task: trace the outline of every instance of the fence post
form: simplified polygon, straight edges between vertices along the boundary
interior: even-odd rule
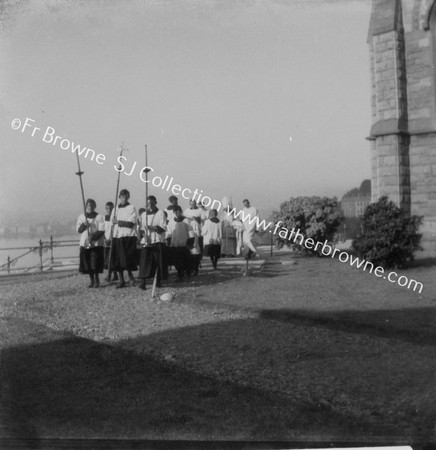
[[[7,269],[8,275],[10,274],[11,260],[10,256],[8,254],[7,261]]]
[[[51,258],[51,263],[53,266],[54,261],[53,246],[53,239],[51,235],[50,238],[50,242]]]
[[[43,243],[41,238],[39,241],[39,248],[40,264],[40,270],[43,271],[43,257],[42,259],[43,251]]]

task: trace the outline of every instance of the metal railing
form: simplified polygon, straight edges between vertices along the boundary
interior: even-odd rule
[[[24,252],[12,258],[8,254],[4,264],[0,265],[0,275],[9,275],[13,273],[29,273],[37,271],[41,272],[58,268],[78,267],[79,260],[78,251],[72,256],[55,256],[55,249],[66,247],[74,247],[78,250],[79,240],[54,240],[51,235],[49,240],[42,240],[41,238],[36,246],[8,247],[4,248],[0,248],[0,252],[14,251],[21,250],[25,250]],[[39,262],[30,266],[17,266],[21,259],[31,254],[37,254],[39,258]],[[44,257],[48,252],[50,256]]]

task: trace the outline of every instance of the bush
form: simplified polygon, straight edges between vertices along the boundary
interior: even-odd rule
[[[387,268],[398,267],[402,267],[409,258],[413,262],[413,253],[417,250],[423,249],[419,246],[422,235],[417,233],[419,228],[422,223],[422,217],[409,214],[395,205],[392,201],[389,201],[387,196],[383,196],[375,203],[369,205],[366,209],[363,217],[362,228],[362,233],[357,236],[352,245],[358,256],[377,265]]]
[[[288,201],[283,202],[280,206],[280,211],[273,213],[275,222],[282,221],[281,227],[291,230],[294,229],[304,236],[304,239],[310,238],[317,242],[326,242],[324,241],[334,242],[337,229],[343,220],[343,216],[339,213],[338,203],[336,198],[321,197],[311,196],[313,197],[302,197],[292,198]],[[277,245],[280,247],[284,245],[290,246],[295,245],[300,249],[312,253],[319,253],[300,244],[301,239],[297,239],[294,245],[293,238],[289,240],[284,232],[278,231],[276,234]]]

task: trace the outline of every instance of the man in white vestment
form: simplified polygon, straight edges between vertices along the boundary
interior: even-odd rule
[[[255,207],[250,205],[249,199],[244,199],[243,202],[244,207],[243,210],[243,218],[244,216],[243,225],[244,229],[243,234],[243,244],[246,249],[251,250],[252,253],[251,258],[258,258],[257,250],[253,242],[254,235],[257,229],[257,223],[258,211]]]

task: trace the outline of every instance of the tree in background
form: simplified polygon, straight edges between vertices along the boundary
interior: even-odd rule
[[[419,228],[422,223],[423,217],[414,215],[410,215],[390,201],[387,196],[382,196],[377,202],[369,205],[366,209],[363,217],[362,228],[362,233],[357,236],[352,245],[358,256],[377,265],[387,268],[403,266],[409,258],[412,262],[414,252],[421,249],[420,244],[422,235],[418,233]]]
[[[288,201],[283,202],[280,206],[280,210],[273,213],[275,224],[282,220],[281,227],[291,230],[294,229],[304,236],[304,239],[310,238],[323,243],[327,240],[332,243],[336,241],[335,235],[338,228],[344,219],[339,209],[337,199],[333,198],[312,196],[313,197],[302,197],[292,198]],[[303,245],[300,244],[300,239],[295,240],[287,238],[286,233],[278,231],[276,234],[276,239],[278,246],[288,245],[286,246],[296,245],[298,249],[313,253],[321,254],[312,249],[308,249]]]

